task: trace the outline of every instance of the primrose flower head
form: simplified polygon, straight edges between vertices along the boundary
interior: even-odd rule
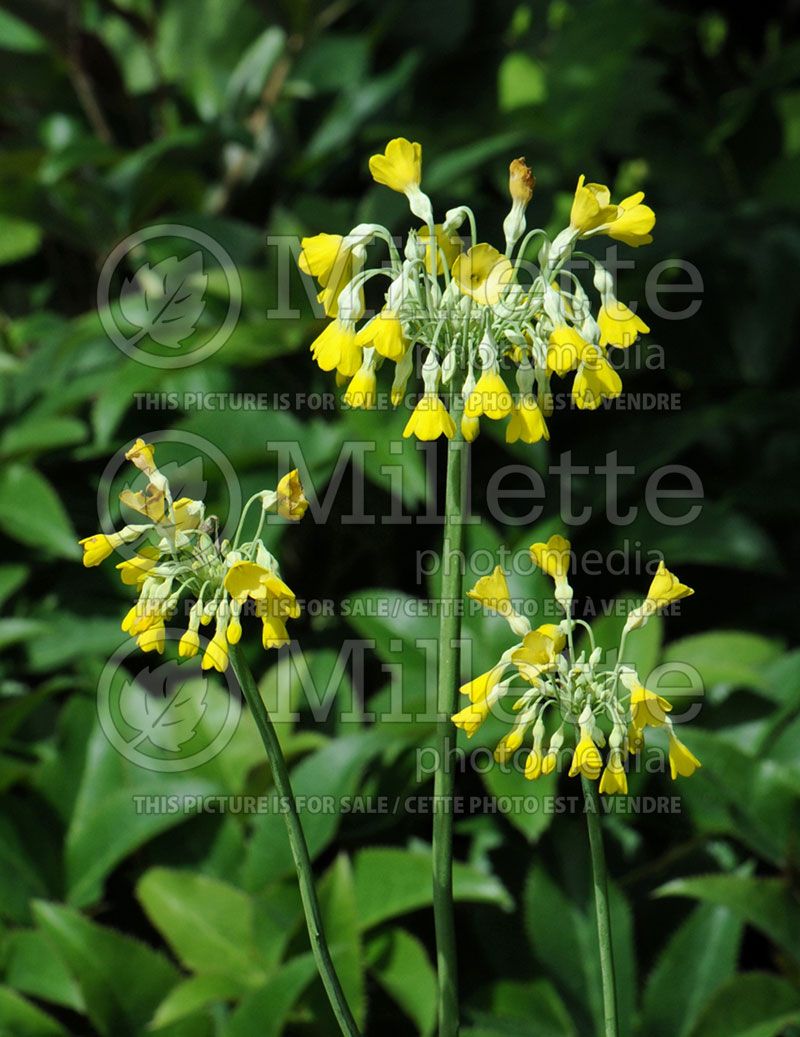
[[[242,635],[241,613],[249,603],[270,633],[262,639],[267,648],[288,642],[284,620],[300,615],[295,593],[281,580],[277,561],[260,540],[263,516],[253,540],[242,541],[243,526],[250,508],[259,504],[261,513],[274,512],[291,521],[298,521],[309,507],[296,469],[282,477],[276,489],[258,492],[246,503],[233,542],[219,539],[217,518],[205,515],[204,503],[186,498],[173,499],[169,482],[156,465],[154,447],[138,440],[125,456],[150,480],[144,491],[121,493],[121,501],[150,520],[108,534],[98,533],[82,539],[84,566],[97,566],[122,546],[138,544],[135,554],[117,565],[123,585],[137,588],[137,600],[122,620],[121,629],[135,638],[142,651],[164,652],[166,622],[176,615],[181,602],[190,602],[188,626],[178,645],[179,658],[190,659],[203,650],[201,668],[223,671],[228,667],[229,645],[236,644]],[[202,647],[199,626],[215,622],[212,638]]]
[[[633,666],[619,662],[622,645],[607,649],[591,640],[589,648],[576,652],[574,645],[576,623],[570,616],[572,589],[566,582],[571,562],[571,544],[560,535],[532,544],[530,551],[535,564],[554,580],[557,600],[567,615],[558,623],[544,623],[534,628],[512,603],[506,578],[500,566],[478,580],[466,596],[507,621],[516,639],[491,668],[460,687],[467,704],[450,718],[469,737],[473,737],[492,714],[512,725],[499,741],[494,758],[502,763],[522,752],[525,777],[531,780],[553,773],[562,763],[570,776],[598,780],[601,794],[627,794],[627,756],[642,751],[647,731],[665,732],[671,778],[690,776],[702,764],[675,734],[669,699],[645,687]],[[661,575],[651,593],[657,601],[665,600],[657,594],[679,595],[682,585]]]
[[[621,393],[622,385],[608,350],[627,347],[648,327],[641,317],[613,295],[613,278],[598,260],[592,260],[597,298],[596,318],[592,314],[592,301],[568,264],[579,239],[603,233],[634,246],[647,243],[655,218],[638,194],[614,204],[608,187],[579,180],[568,225],[551,242],[543,230],[526,231],[527,211],[534,197],[535,179],[524,158],[515,158],[509,165],[508,186],[511,205],[503,224],[504,249],[479,238],[473,210],[461,203],[437,218],[430,198],[423,190],[422,144],[399,136],[368,160],[373,181],[406,197],[414,222],[400,245],[385,226],[362,223],[346,234],[320,233],[303,238],[298,267],[319,285],[318,299],[330,320],[310,345],[312,356],[322,370],[335,373],[349,407],[381,407],[380,373],[387,364],[393,372],[389,397],[394,407],[405,403],[411,377],[420,376],[424,384],[403,434],[427,440],[445,436],[475,440],[482,421],[507,421],[506,441],[532,443],[548,439],[552,379],[575,375],[570,395],[576,409],[593,410]],[[372,297],[377,284],[378,305],[371,312],[366,309],[366,288]],[[438,373],[435,379],[425,376],[433,367]]]

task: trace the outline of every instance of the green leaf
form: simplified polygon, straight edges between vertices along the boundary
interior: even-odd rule
[[[23,53],[37,53],[45,50],[47,45],[43,37],[25,22],[4,10],[0,10],[0,47],[5,50],[16,51]]]
[[[548,981],[540,980],[529,983],[502,980],[492,985],[490,994],[491,1012],[473,1011],[470,1016],[477,1027],[474,1031],[470,1028],[469,1033],[492,1035],[519,1033],[520,1037],[531,1033],[530,1022],[535,1019],[536,1037],[575,1037],[577,1031],[568,1011],[558,994]],[[518,1031],[514,1026],[515,1021],[523,1025]]]
[[[351,865],[346,855],[340,854],[321,881],[319,886],[320,906],[331,955],[344,992],[359,1028],[363,1028],[366,1012],[366,1000],[363,959],[355,890]]]
[[[531,843],[536,842],[551,824],[554,814],[545,809],[546,800],[555,793],[558,774],[545,775],[534,781],[526,780],[523,774],[507,765],[493,765],[482,776],[489,793],[497,798],[503,809],[503,816],[513,825],[520,830]]]
[[[681,1037],[690,1033],[713,991],[735,972],[742,932],[742,922],[726,907],[704,904],[697,907],[673,934],[662,951],[648,979],[643,996],[642,1032],[655,1037]]]
[[[76,906],[88,906],[101,896],[104,879],[125,856],[157,835],[185,821],[187,815],[180,809],[137,809],[136,796],[151,796],[164,803],[167,796],[200,796],[220,793],[223,789],[218,783],[203,779],[201,768],[181,774],[156,773],[144,769],[122,757],[110,743],[96,718],[86,755],[86,760],[66,839],[66,865],[69,902]]]
[[[524,913],[526,930],[532,947],[543,967],[569,996],[594,1019],[598,1032],[602,1029],[602,1001],[598,943],[594,904],[578,905],[570,901],[565,894],[540,867],[534,867],[527,882],[524,895]],[[634,950],[631,911],[623,896],[611,885],[609,892],[612,933],[621,1034],[629,1034],[633,1017],[636,986],[636,960]]]
[[[68,1037],[67,1031],[55,1020],[8,988],[0,986],[0,1033],[5,1037]]]
[[[796,812],[799,783],[792,785],[790,772],[754,750],[746,751],[735,743],[735,733],[693,730],[690,737],[692,751],[696,753],[703,766],[683,788],[682,794],[694,825],[700,831],[715,835],[726,834],[741,840],[756,853],[778,865],[783,864],[794,842],[796,826]]]
[[[0,472],[0,528],[12,538],[30,546],[43,548],[48,552],[67,559],[80,558],[80,549],[77,544],[77,539],[64,506],[48,481],[35,469],[15,463]]]
[[[157,1030],[196,1014],[212,1004],[237,1000],[246,989],[243,984],[229,976],[217,974],[204,974],[189,978],[173,988],[159,1006],[150,1024],[150,1029]]]
[[[739,631],[715,631],[681,639],[670,644],[664,654],[664,662],[675,662],[694,667],[700,674],[707,688],[720,683],[757,689],[765,686],[765,670],[768,664],[775,661],[781,653],[781,642],[756,634]]]
[[[222,1037],[252,1037],[256,1033],[261,1037],[280,1037],[287,1018],[298,998],[317,973],[313,957],[310,953],[295,958],[288,962],[257,991],[247,995],[222,1028]]]
[[[0,566],[0,607],[25,583],[30,571],[27,566],[18,564]]]
[[[660,896],[685,896],[726,907],[739,918],[764,933],[770,939],[800,961],[800,905],[785,882],[777,878],[763,878],[735,875],[711,875],[672,880],[655,891]]]
[[[368,941],[366,952],[368,966],[380,984],[415,1023],[422,1037],[432,1034],[435,1027],[436,1017],[436,975],[423,945],[417,938],[398,927],[385,932],[380,933]]]
[[[106,1037],[137,1037],[178,977],[175,969],[163,956],[142,943],[114,930],[96,925],[69,908],[39,901],[32,907],[37,924],[54,946],[81,989],[87,1013],[98,1031]]]
[[[12,264],[33,254],[38,251],[42,238],[41,228],[37,224],[4,214],[0,214],[0,265]]]
[[[498,80],[499,105],[502,111],[511,111],[518,108],[541,104],[547,98],[547,89],[545,72],[542,65],[525,53],[517,52],[506,55],[500,66]]]
[[[691,1037],[778,1037],[787,1032],[788,1025],[800,1023],[800,993],[785,980],[773,974],[754,972],[737,975],[719,989],[707,1007],[697,1025],[691,1032]]]
[[[85,1007],[79,987],[56,951],[40,931],[24,929],[10,933],[6,947],[6,967],[5,978],[8,985],[24,994],[70,1008],[78,1012],[83,1012]]]
[[[355,794],[364,766],[387,744],[387,737],[377,730],[337,739],[301,761],[292,771],[292,785],[300,806],[299,812],[312,857],[318,855],[332,840],[341,821],[341,798]],[[292,872],[294,867],[285,828],[285,818],[277,811],[259,814],[253,821],[253,834],[243,869],[244,886],[252,891],[263,888],[265,884]]]
[[[432,902],[431,879],[431,856],[429,851],[423,848],[408,850],[388,848],[367,848],[356,855],[354,868],[359,920],[362,930],[367,930],[388,919],[426,906]],[[509,911],[513,902],[498,879],[461,862],[455,862],[453,871],[454,899],[490,903]]]
[[[253,905],[249,896],[234,887],[215,879],[185,871],[156,868],[147,872],[137,885],[136,895],[154,926],[159,930],[177,957],[186,967],[199,973],[210,973],[239,979],[250,986],[256,985],[266,977],[258,958],[255,945]]]
[[[0,439],[0,455],[4,458],[27,453],[35,454],[74,445],[85,441],[87,434],[86,425],[76,418],[55,416],[45,417],[38,415],[30,415],[25,419],[8,428]]]
[[[0,815],[0,916],[19,922],[26,922],[29,918],[29,901],[35,897],[48,896],[48,890],[41,872],[41,863],[37,858],[33,847],[27,847],[22,833],[18,831],[10,817]]]

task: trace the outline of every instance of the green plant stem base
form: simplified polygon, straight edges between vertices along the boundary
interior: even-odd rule
[[[582,784],[586,807],[586,813],[592,866],[602,984],[604,1029],[604,1037],[618,1037],[616,990],[606,867],[602,836],[599,797],[595,782],[582,776]]]
[[[434,784],[435,810],[433,822],[433,901],[439,983],[438,994],[439,1037],[455,1037],[459,1031],[457,962],[452,883],[453,856],[452,849],[453,816],[450,808],[454,786],[454,772],[451,758],[456,742],[456,730],[450,718],[456,712],[459,681],[459,655],[460,619],[458,612],[462,588],[462,466],[467,445],[461,437],[460,430],[448,444],[445,516],[442,547],[441,611],[437,700],[437,741],[438,763]],[[458,429],[460,414],[456,404],[453,415]]]

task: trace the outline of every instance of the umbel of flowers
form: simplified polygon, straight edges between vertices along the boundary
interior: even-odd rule
[[[625,349],[650,328],[615,295],[612,276],[596,258],[580,252],[592,271],[593,298],[568,266],[580,239],[604,235],[634,247],[649,243],[656,217],[639,192],[615,204],[606,186],[578,180],[568,225],[552,239],[540,227],[526,232],[526,210],[534,192],[534,179],[523,158],[510,164],[509,189],[512,205],[503,225],[504,251],[479,239],[474,213],[466,204],[453,207],[436,223],[430,198],[422,191],[421,145],[398,137],[368,163],[376,182],[405,195],[419,225],[409,229],[402,251],[382,224],[359,224],[346,235],[323,233],[302,239],[300,270],[318,280],[319,298],[330,321],[310,346],[314,358],[324,371],[335,371],[350,407],[375,408],[379,368],[392,365],[391,398],[394,407],[403,402],[410,377],[419,369],[424,389],[403,433],[425,441],[455,434],[456,424],[440,394],[442,388],[462,394],[461,432],[469,442],[478,435],[480,419],[507,420],[506,440],[530,443],[549,438],[547,419],[553,409],[551,380],[574,374],[570,395],[579,409],[593,409],[621,392],[621,379],[609,360],[609,347]],[[366,313],[365,286],[375,278],[384,282],[381,308],[373,316]],[[527,260],[532,245],[537,244],[535,269]],[[459,233],[466,223],[470,233],[466,242]]]
[[[641,751],[648,728],[664,728],[668,734],[671,777],[690,776],[701,764],[676,735],[669,714],[672,708],[668,699],[646,688],[634,668],[620,662],[627,635],[645,624],[651,615],[694,592],[660,563],[644,602],[629,613],[612,668],[604,664],[604,649],[596,645],[589,625],[571,618],[572,588],[569,582],[570,542],[560,536],[553,536],[545,543],[534,543],[530,550],[534,563],[554,580],[556,601],[566,615],[561,622],[532,628],[527,618],[516,611],[510,599],[506,579],[500,567],[478,581],[468,596],[505,619],[518,639],[489,670],[460,688],[469,703],[451,718],[471,738],[507,694],[515,694],[512,710],[517,718],[494,750],[497,761],[505,760],[528,744],[524,775],[531,780],[554,771],[565,756],[570,758],[569,775],[600,779],[600,793],[627,793],[626,758]],[[573,633],[576,623],[584,625],[591,639],[591,651],[574,654]]]
[[[228,665],[228,646],[239,641],[242,634],[241,615],[247,606],[262,620],[262,643],[265,649],[280,647],[289,642],[285,621],[300,614],[295,594],[280,577],[278,562],[259,539],[267,512],[275,512],[292,522],[301,519],[308,505],[296,470],[282,477],[276,489],[260,491],[246,503],[233,541],[218,540],[216,516],[206,516],[203,502],[184,497],[174,500],[167,479],[156,467],[154,447],[138,439],[125,455],[149,480],[144,491],[125,490],[120,496],[121,503],[141,515],[143,520],[111,534],[97,533],[81,540],[84,566],[97,566],[123,545],[138,544],[135,554],[116,565],[123,583],[136,591],[137,599],[121,622],[122,630],[135,637],[142,651],[164,651],[166,623],[177,614],[181,602],[190,602],[187,628],[179,643],[179,656],[193,658],[201,648],[199,626],[215,623],[213,636],[205,644],[201,664],[203,669],[213,668],[223,673]],[[252,540],[242,541],[243,525],[252,505],[260,505],[257,526]]]

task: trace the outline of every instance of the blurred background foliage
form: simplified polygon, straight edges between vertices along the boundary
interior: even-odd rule
[[[623,1034],[662,1037],[763,1037],[800,1033],[800,916],[797,825],[800,796],[800,654],[794,651],[798,549],[796,330],[800,268],[800,46],[793,34],[797,4],[764,4],[734,17],[725,5],[629,0],[522,2],[167,0],[6,0],[0,9],[4,146],[0,159],[0,373],[4,429],[0,438],[1,641],[0,1034],[195,1037],[333,1033],[333,1023],[313,972],[280,818],[133,813],[133,794],[265,792],[270,778],[246,718],[222,756],[184,775],[151,774],[118,757],[97,725],[96,692],[101,667],[121,641],[118,623],[128,602],[111,569],[82,571],[74,538],[97,529],[96,482],[110,455],[140,433],[193,432],[222,448],[248,492],[274,483],[277,443],[299,442],[316,491],[323,494],[344,443],[365,440],[366,509],[420,514],[440,447],[389,452],[406,415],[141,408],[134,392],[330,391],[305,351],[315,322],[299,279],[300,320],[266,319],[277,298],[279,255],[266,236],[346,230],[361,219],[406,226],[405,202],[369,181],[365,159],[395,134],[423,142],[426,185],[440,211],[466,198],[499,238],[509,158],[524,153],[537,174],[532,223],[559,228],[580,171],[624,194],[642,187],[658,214],[655,242],[621,278],[625,295],[642,299],[648,271],[660,262],[675,287],[688,282],[674,260],[691,261],[703,277],[702,306],[691,320],[650,319],[665,365],[624,372],[635,392],[679,392],[680,410],[559,414],[552,421],[551,459],[569,447],[574,464],[598,466],[611,450],[634,472],[619,479],[619,505],[641,504],[648,476],[662,464],[688,464],[704,483],[703,511],[691,525],[662,526],[643,509],[629,526],[607,525],[601,475],[577,477],[575,506],[591,505],[591,519],[571,532],[577,549],[657,548],[698,592],[666,632],[654,621],[633,648],[645,673],[663,659],[692,663],[706,682],[703,710],[685,737],[705,768],[673,790],[660,775],[636,775],[634,793],[681,795],[680,815],[608,818]],[[368,606],[390,595],[427,596],[415,575],[416,552],[437,548],[437,523],[350,525],[351,481],[345,477],[323,530],[312,517],[278,537],[285,578],[303,596],[350,602],[350,616],[307,617],[294,626],[316,685],[338,684],[337,706],[325,724],[311,721],[289,659],[252,655],[269,699],[289,671],[302,717],[280,723],[299,794],[427,795],[432,783],[415,774],[415,751],[431,743],[432,723],[344,723],[353,687],[335,668],[341,641],[364,636],[376,645],[355,685],[372,711],[392,701],[391,668],[402,663],[404,706],[423,709],[431,662],[416,640],[436,637],[435,619],[370,617]],[[465,1021],[469,1037],[564,1037],[597,1033],[600,1002],[582,818],[515,811],[458,820],[456,881]],[[367,1033],[431,1034],[435,1012],[429,881],[429,817],[399,814],[305,815],[339,969]],[[125,235],[154,223],[182,223],[212,235],[236,261],[244,291],[237,330],[214,357],[178,371],[135,364],[110,344],[94,304],[102,261]],[[522,546],[559,525],[555,491],[538,522],[499,522],[488,513],[486,484],[501,464],[547,466],[546,449],[504,445],[501,432],[486,430],[474,448],[472,549]],[[496,771],[459,776],[460,792],[544,796],[556,786]],[[471,616],[469,666],[487,666],[504,646],[502,624]],[[577,593],[594,601],[645,587],[646,577],[580,574]],[[219,322],[226,298],[212,273],[198,337]],[[225,508],[224,479],[205,471],[211,507]],[[382,466],[401,458],[404,474],[402,503]],[[515,594],[544,595],[536,579],[512,581]],[[205,722],[212,723],[224,692],[212,688]],[[161,458],[184,462],[179,443],[165,444]],[[677,312],[692,298],[675,292],[663,305]],[[529,488],[519,470],[503,486]],[[137,258],[158,261],[156,242]]]

